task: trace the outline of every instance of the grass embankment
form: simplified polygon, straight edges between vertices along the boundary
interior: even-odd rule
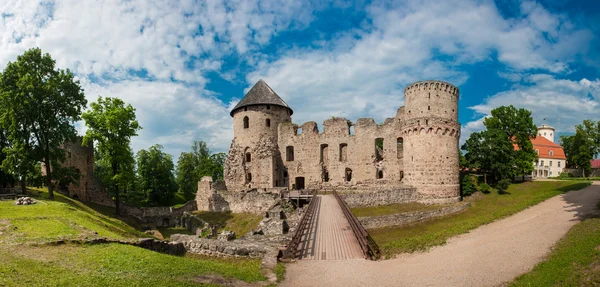
[[[557,244],[549,255],[547,260],[535,266],[532,271],[517,278],[510,286],[600,286],[600,218],[589,218],[575,225]]]
[[[167,255],[131,246],[115,244],[105,244],[101,245],[64,245],[51,247],[5,246],[0,245],[0,286],[198,286],[197,277],[203,274],[219,274],[228,278],[236,278],[251,282],[265,280],[264,276],[260,272],[260,260],[249,260],[201,259],[190,257],[180,257]]]
[[[513,214],[543,201],[551,197],[573,190],[577,190],[589,186],[591,182],[547,181],[536,181],[510,185],[506,194],[500,195],[494,192],[487,194],[481,194],[464,200],[472,203],[472,206],[462,213],[436,219],[423,223],[409,226],[374,229],[368,231],[386,256],[404,252],[411,252],[419,250],[425,250],[433,246],[444,244],[448,238],[471,230],[479,226]]]
[[[357,217],[376,216],[380,216],[394,214],[409,212],[420,211],[433,210],[438,209],[442,206],[436,205],[428,205],[417,203],[402,203],[400,204],[389,205],[383,206],[361,207],[355,208],[351,208],[352,213]]]
[[[220,212],[212,212],[198,211],[193,213],[201,219],[213,226],[220,226],[218,231],[227,230],[235,232],[236,237],[240,237],[246,234],[250,231],[256,227],[263,217],[262,215],[258,215],[249,213],[242,213]]]
[[[0,201],[0,270],[0,286],[189,286],[198,284],[198,275],[216,274],[228,278],[235,278],[250,282],[266,280],[261,273],[260,260],[248,260],[242,259],[230,260],[190,256],[180,257],[167,255],[128,245],[112,244],[89,245],[83,244],[69,244],[54,246],[36,244],[63,239],[74,239],[100,236],[115,239],[132,239],[148,236],[122,221],[107,215],[111,212],[107,208],[101,213],[79,202],[59,194],[55,193],[55,201],[48,200],[47,192],[30,190],[38,204],[23,206],[14,205],[13,201]]]

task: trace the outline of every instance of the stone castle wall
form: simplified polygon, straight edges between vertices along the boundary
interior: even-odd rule
[[[92,202],[108,206],[115,206],[108,192],[105,188],[94,175],[94,149],[92,143],[88,146],[82,146],[82,137],[78,137],[76,141],[64,143],[61,147],[65,152],[65,160],[61,165],[64,167],[74,167],[80,172],[81,176],[77,183],[72,183],[67,186],[56,186],[57,190],[67,195],[72,198],[87,202]],[[46,172],[44,164],[42,162],[42,173],[44,176]]]
[[[280,198],[281,190],[275,188],[265,189],[253,189],[246,192],[241,192],[225,190],[221,180],[214,182],[210,176],[204,176],[198,184],[198,189],[196,195],[196,200],[197,210],[215,212],[226,212],[230,211],[236,213],[243,213],[245,212],[259,214],[265,212],[278,202]]]
[[[323,132],[319,131],[316,122],[308,122],[299,126],[291,122],[290,110],[275,105],[257,104],[237,110],[234,114],[234,137],[225,165],[225,183],[229,192],[240,192],[257,189],[285,188],[290,189],[354,189],[369,193],[381,191],[384,185],[403,194],[386,198],[392,201],[402,202],[409,200],[431,203],[446,203],[460,200],[458,162],[458,141],[460,134],[460,125],[458,121],[458,88],[442,81],[422,81],[405,87],[405,105],[398,109],[395,117],[386,119],[382,124],[376,124],[373,119],[362,118],[353,123],[343,118],[330,118],[323,123]],[[228,196],[227,202],[234,201],[235,197],[224,192],[213,192],[205,198],[220,208],[220,197]],[[417,192],[405,192],[411,187],[415,188]],[[390,202],[379,196],[383,203]]]

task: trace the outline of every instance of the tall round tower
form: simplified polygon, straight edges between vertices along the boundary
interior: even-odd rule
[[[234,137],[225,165],[225,180],[228,190],[243,190],[253,188],[267,188],[276,186],[277,182],[279,155],[277,144],[278,130],[278,125],[283,122],[291,122],[292,109],[261,79],[256,83],[244,97],[232,110],[230,114],[233,118]]]
[[[440,81],[420,81],[412,84],[405,88],[405,109],[404,114],[405,124],[402,132],[404,137],[404,179],[406,183],[417,188],[422,203],[441,203],[454,202],[460,200],[459,173],[459,150],[458,143],[460,132],[460,125],[458,121],[458,107],[459,89],[448,83]]]

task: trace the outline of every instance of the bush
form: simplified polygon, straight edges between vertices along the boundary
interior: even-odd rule
[[[509,186],[511,182],[509,179],[503,179],[499,181],[498,181],[496,185],[496,188],[499,194],[501,194],[505,193]]]
[[[575,177],[570,173],[566,172],[562,172],[562,174],[561,172],[558,178],[562,179],[566,178],[570,178]]]
[[[462,196],[468,196],[477,191],[477,186],[474,181],[472,176],[470,175],[463,175],[461,179],[460,185],[461,185]]]
[[[483,193],[490,193],[491,189],[491,186],[486,183],[483,183],[479,185],[479,190]]]

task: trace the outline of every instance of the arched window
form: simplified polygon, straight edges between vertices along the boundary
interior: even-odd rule
[[[247,163],[250,162],[251,162],[251,154],[250,152],[246,152],[245,157]]]
[[[350,168],[346,168],[345,171],[345,180],[346,182],[350,182],[352,179],[352,170]]]
[[[378,170],[377,173],[377,179],[382,179],[383,177],[383,170]]]
[[[252,180],[252,175],[251,173],[247,173],[246,178],[246,183],[250,183]]]
[[[250,128],[249,127],[249,119],[246,115],[243,119],[244,129]]]
[[[553,156],[554,154],[552,150],[550,150],[549,153],[550,156]]]
[[[341,143],[339,146],[339,161],[341,162],[345,162],[347,159],[347,144],[345,143]]]
[[[271,122],[270,119],[266,119],[265,121],[266,127],[270,127],[271,126]]]

